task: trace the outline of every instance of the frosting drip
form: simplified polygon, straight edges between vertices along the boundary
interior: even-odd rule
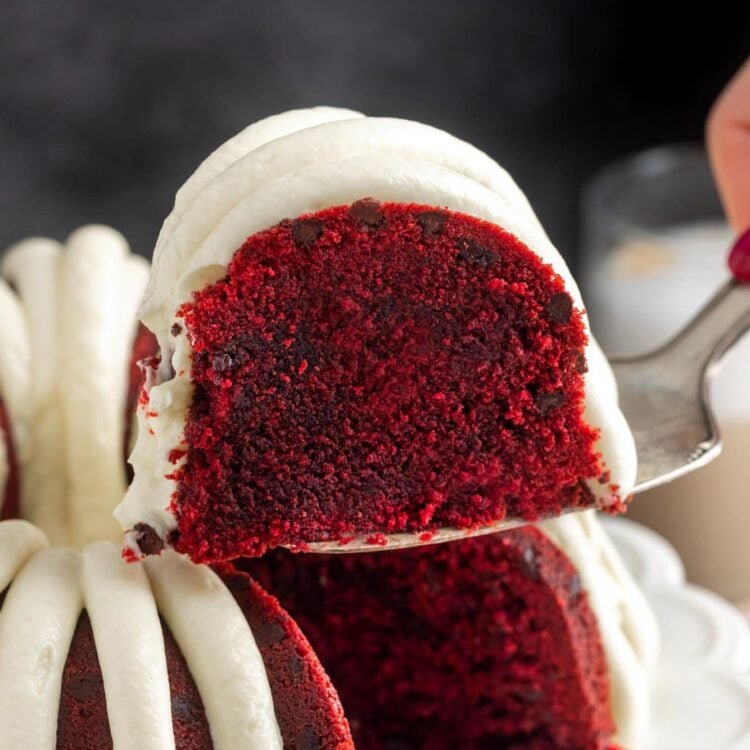
[[[4,352],[0,359],[0,412],[0,464],[0,518],[3,514],[6,492],[11,476],[11,454],[14,449],[17,462],[24,455],[28,442],[26,430],[29,422],[30,356],[29,340],[24,312],[16,296],[5,284],[0,281],[0,320],[2,324],[0,332],[0,346]],[[8,445],[6,429],[13,431],[13,446]]]
[[[60,548],[40,551],[28,560],[15,578],[6,596],[0,620],[0,725],[3,729],[0,746],[4,750],[26,747],[43,749],[56,747],[57,715],[63,670],[72,637],[82,607],[82,597],[79,584],[80,560],[77,552]],[[0,549],[0,555],[5,556],[5,551]]]
[[[238,748],[269,750],[284,747],[275,717],[271,693],[263,662],[247,622],[231,594],[209,567],[195,565],[173,552],[167,551],[160,557],[150,559],[145,563],[159,608],[184,654],[203,701],[210,728],[215,750],[234,750]]]

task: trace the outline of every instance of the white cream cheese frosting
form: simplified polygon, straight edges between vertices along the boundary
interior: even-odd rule
[[[617,740],[625,747],[636,749],[642,745],[649,725],[650,691],[650,679],[657,662],[660,638],[655,616],[596,517],[596,512],[591,510],[544,521],[538,526],[568,557],[577,570],[597,623],[608,667],[613,718],[617,729]]]
[[[0,396],[7,405],[20,468],[21,488],[21,515],[41,527],[53,543],[79,545],[98,538],[120,538],[111,513],[125,491],[124,444],[124,415],[130,353],[136,330],[136,308],[147,283],[148,263],[131,253],[124,238],[115,230],[102,226],[89,226],[72,233],[65,246],[47,239],[33,238],[11,247],[2,259],[0,286],[0,312],[4,324],[0,328]]]
[[[177,520],[170,507],[175,490],[173,450],[185,450],[184,425],[192,393],[190,377],[191,350],[186,334],[170,335],[179,306],[190,299],[193,292],[223,277],[236,249],[251,235],[288,218],[369,197],[386,201],[418,203],[453,209],[495,223],[516,236],[561,276],[576,306],[584,308],[580,293],[563,259],[551,243],[520,189],[503,169],[479,150],[433,127],[396,119],[363,117],[345,110],[323,122],[319,110],[289,112],[253,125],[208,158],[178,194],[174,210],[165,223],[156,246],[152,276],[141,310],[142,319],[157,335],[164,355],[159,373],[154,373],[147,390],[148,402],[141,411],[139,436],[131,458],[136,478],[115,515],[126,532],[138,523],[149,523],[164,539],[176,526]],[[618,406],[616,384],[608,363],[592,338],[586,350],[589,370],[585,377],[585,420],[601,432],[597,448],[613,483],[626,496],[635,484],[636,456],[632,435]],[[589,485],[600,506],[614,501],[610,488],[592,480]],[[138,554],[135,534],[126,534],[126,546]]]
[[[175,747],[168,675],[160,612],[173,633],[190,668],[205,708],[215,750],[280,750],[283,746],[264,665],[250,628],[238,604],[215,573],[169,552],[145,565],[129,565],[122,559],[118,545],[103,540],[78,549],[49,548],[42,532],[24,520],[0,522],[0,592],[10,585],[0,612],[0,750],[54,750],[63,671],[78,618],[84,607],[89,615],[103,678],[113,746],[119,750],[168,750]]]
[[[78,552],[58,548],[44,550],[31,557],[15,577],[2,607],[0,621],[0,725],[0,750],[11,750],[26,747],[52,750],[56,746],[57,718],[63,670],[82,603],[79,581],[80,565]]]

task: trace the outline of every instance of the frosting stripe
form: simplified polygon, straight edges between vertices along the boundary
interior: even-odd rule
[[[184,655],[204,704],[215,750],[279,750],[283,747],[264,664],[249,626],[234,598],[210,568],[195,565],[168,550],[157,558],[151,558],[145,563],[159,608]]]
[[[2,514],[5,501],[5,497],[7,484],[10,473],[10,466],[9,449],[5,441],[5,436],[0,431],[0,515]]]
[[[26,322],[22,309],[15,295],[5,283],[0,279],[0,358],[0,405],[5,410],[12,437],[16,458],[20,466],[26,453],[28,417],[30,402],[30,352]],[[5,431],[0,428],[0,515],[2,514],[7,484],[10,472],[10,460],[11,447],[7,445]]]
[[[100,538],[119,539],[120,533],[110,514],[125,490],[123,415],[129,374],[129,358],[137,328],[136,310],[148,280],[148,261],[130,254],[125,238],[110,228],[93,225],[78,230],[69,238],[66,250],[51,240],[36,237],[14,245],[3,259],[2,271],[15,288],[15,292],[0,280],[0,345],[4,355],[0,360],[0,396],[10,414],[21,477],[21,514],[42,528],[56,545],[81,544]],[[0,445],[0,487],[4,486],[7,470],[6,446]]]
[[[0,619],[0,750],[18,750],[22,747],[37,750],[54,750],[56,743],[57,721],[62,675],[73,634],[82,606],[79,577],[80,558],[77,552],[61,549],[41,551],[29,561],[17,576],[7,594]]]
[[[48,536],[53,544],[67,544],[67,515],[65,502],[66,486],[64,466],[64,438],[59,393],[58,364],[58,344],[60,340],[58,325],[58,285],[61,250],[60,244],[44,238],[32,238],[16,244],[9,249],[2,261],[2,273],[15,287],[27,321],[31,359],[31,375],[28,434],[28,443],[21,455],[21,515],[39,526]],[[34,458],[24,460],[24,455]]]
[[[60,370],[65,429],[72,439],[66,441],[68,489],[68,515],[76,521],[69,527],[73,543],[79,545],[95,539],[116,539],[120,536],[111,516],[112,509],[122,497],[126,484],[122,453],[124,399],[127,371],[125,347],[131,335],[122,330],[123,279],[127,279],[128,244],[120,234],[106,227],[90,226],[79,229],[69,238],[63,260],[60,288],[60,313],[64,346],[61,352]]]
[[[167,666],[161,624],[144,566],[126,564],[121,557],[118,546],[106,541],[89,545],[83,552],[82,577],[85,606],[91,622],[104,682],[110,726],[114,747],[120,750],[168,750],[175,747]]]
[[[186,209],[211,180],[243,156],[278,138],[323,124],[331,122],[365,118],[361,113],[344,108],[319,106],[311,108],[291,110],[264,118],[251,124],[216,148],[198,167],[195,171],[178,190],[175,199],[175,210],[172,215],[176,218]]]
[[[26,453],[25,449],[31,393],[31,354],[28,331],[24,312],[16,296],[0,278],[0,353],[0,398],[8,414],[12,428],[16,450],[20,460]]]
[[[48,546],[48,542],[44,534],[36,527],[26,521],[20,520],[8,520],[0,523],[0,592],[5,590],[18,571],[31,556]]]

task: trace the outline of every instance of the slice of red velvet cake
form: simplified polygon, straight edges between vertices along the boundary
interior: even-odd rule
[[[304,629],[339,690],[359,750],[483,750],[490,748],[604,750],[622,742],[639,744],[643,729],[647,681],[638,664],[649,663],[655,634],[651,616],[636,593],[624,596],[618,616],[612,611],[619,592],[629,588],[627,581],[609,579],[603,592],[596,578],[619,566],[612,558],[576,568],[569,557],[539,529],[529,528],[403,551],[352,555],[296,555],[281,549],[241,564],[280,599]],[[579,533],[585,528],[568,517],[562,536]],[[600,530],[594,529],[585,551],[596,548]],[[591,576],[597,583],[588,591]]]
[[[595,504],[619,511],[633,484],[635,465],[632,438],[617,407],[614,379],[598,348],[591,342],[578,289],[519,190],[499,166],[471,147],[433,128],[397,120],[357,118],[302,129],[260,144],[256,125],[212,155],[182,189],[160,238],[142,317],[159,338],[162,362],[150,371],[141,401],[139,441],[132,457],[136,477],[116,516],[127,531],[126,554],[137,558],[146,553],[139,542],[154,535],[200,562],[258,554],[278,544],[305,550],[310,543],[366,536],[376,543],[399,531],[425,536],[443,527],[475,529],[512,516],[532,520]],[[274,127],[259,126],[267,141]]]

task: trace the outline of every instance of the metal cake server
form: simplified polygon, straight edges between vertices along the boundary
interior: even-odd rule
[[[750,284],[732,279],[726,283],[684,329],[665,345],[653,352],[635,357],[615,357],[610,360],[618,383],[621,408],[633,432],[637,448],[639,467],[634,492],[638,493],[666,483],[705,465],[721,452],[721,436],[711,407],[710,388],[725,356],[750,328]],[[360,536],[345,544],[338,542],[317,542],[309,545],[311,551],[333,553],[371,552],[454,540],[471,535],[491,533],[525,524],[523,519],[507,519],[469,532],[463,529],[443,528],[431,534],[405,533],[385,535],[379,544]],[[750,371],[747,377],[750,398]]]
[[[718,456],[721,450],[721,436],[711,405],[710,388],[719,371],[722,360],[750,328],[750,284],[731,280],[725,284],[687,326],[667,344],[652,353],[630,358],[612,358],[611,362],[618,382],[620,406],[635,437],[639,464],[635,492],[641,492],[666,483],[705,465]],[[748,393],[750,398],[750,371],[747,375]]]

